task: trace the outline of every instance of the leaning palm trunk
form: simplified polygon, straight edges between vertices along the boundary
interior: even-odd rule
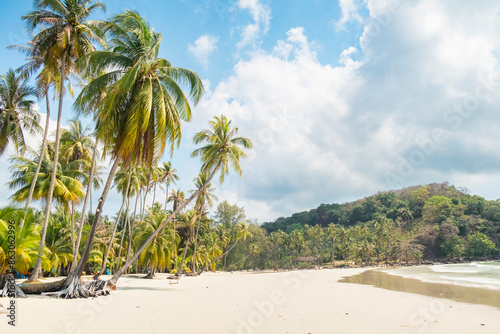
[[[183,255],[179,268],[176,273],[176,276],[180,276],[183,270],[183,264],[184,264],[187,253],[188,245],[189,247],[189,241],[190,243],[189,236],[186,241],[186,244],[184,248]]]
[[[118,224],[120,219],[126,202],[127,202],[126,198],[128,198],[128,194],[131,180],[132,169],[130,169],[124,198],[117,217],[110,240],[107,247],[101,269],[94,277],[94,279],[96,279],[105,272],[108,258],[110,250],[113,244],[114,238]]]
[[[80,260],[75,270],[69,274],[65,281],[61,291],[55,292],[44,293],[41,295],[70,298],[85,298],[105,294],[109,294],[109,290],[106,288],[106,284],[99,280],[84,283],[80,280],[84,268],[87,262],[93,245],[93,241],[97,230],[105,201],[111,187],[113,178],[116,172],[119,163],[118,159],[115,159],[108,176],[108,178],[95,213],[88,239]]]
[[[202,190],[206,188],[213,178],[219,169],[222,163],[221,159],[205,183],[186,201],[177,207],[167,219],[163,222],[160,225],[149,237],[139,248],[135,253],[114,275],[109,281],[107,281],[108,286],[115,286],[119,278],[126,272],[128,268],[139,256],[144,250],[147,246],[158,234],[166,225],[169,222],[176,217],[177,214],[195,198],[200,194]]]
[[[53,193],[56,179],[59,153],[60,137],[61,117],[62,115],[64,82],[65,74],[64,72],[66,64],[66,58],[68,52],[66,48],[61,59],[60,72],[60,82],[59,101],[55,143],[54,154],[53,168],[50,181],[49,189],[45,211],[44,224],[42,229],[39,255],[32,273],[27,282],[31,282],[36,281],[41,273],[41,262],[44,248],[47,229],[50,216],[51,205],[53,197]]]
[[[26,211],[30,206],[34,190],[42,163],[42,157],[45,151],[47,144],[47,138],[49,129],[50,119],[50,106],[48,94],[48,87],[45,83],[45,87],[46,109],[47,109],[45,126],[40,156],[34,175],[32,181],[25,206]],[[24,223],[24,218],[22,218],[19,225],[20,230],[22,230]]]
[[[91,165],[89,173],[89,178],[88,182],[86,195],[84,200],[78,233],[77,239],[73,253],[73,258],[70,271],[71,272],[75,270],[77,265],[77,259],[84,225],[85,221],[87,205],[88,205],[92,187],[93,184],[94,172],[97,156],[97,139],[96,137],[95,145],[93,149],[93,153]]]

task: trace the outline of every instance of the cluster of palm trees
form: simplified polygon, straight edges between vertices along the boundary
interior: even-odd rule
[[[89,262],[95,259],[97,244],[105,239],[101,232],[106,198],[114,182],[125,199],[103,251],[103,268],[110,253],[118,268],[108,284],[112,285],[133,265],[146,266],[155,270],[163,265],[163,260],[152,260],[150,244],[168,245],[165,227],[179,220],[193,227],[185,242],[185,249],[191,244],[198,246],[196,237],[209,201],[210,184],[217,173],[221,182],[231,168],[241,174],[240,159],[246,156],[242,148],[251,148],[250,140],[237,136],[238,129],[224,116],[215,117],[209,124],[209,129],[196,133],[194,142],[203,146],[192,153],[202,161],[200,180],[196,190],[185,200],[181,191],[172,192],[173,210],[166,212],[168,196],[162,211],[156,205],[146,211],[146,196],[152,191],[154,204],[158,184],[173,185],[178,177],[169,162],[157,167],[166,150],[172,152],[181,142],[181,121],[190,121],[192,117],[191,103],[197,104],[204,90],[202,82],[194,71],[172,66],[168,60],[159,57],[161,37],[136,11],[127,10],[106,21],[93,21],[88,18],[94,11],[106,9],[104,2],[89,0],[35,0],[35,9],[22,18],[33,32],[33,38],[24,46],[12,46],[26,54],[26,65],[1,77],[0,94],[0,154],[10,145],[14,146],[18,154],[12,158],[13,179],[9,185],[16,190],[12,200],[25,202],[24,216],[19,220],[19,233],[34,224],[40,235],[38,247],[33,248],[38,254],[29,258],[36,259],[29,282],[39,279],[49,253],[52,263],[64,266],[71,260],[69,278],[45,288],[46,291],[60,290],[58,296],[83,297],[95,294],[94,287],[85,286],[80,279]],[[73,105],[76,114],[93,118],[93,130],[84,129],[78,120],[72,120],[69,131],[61,128],[64,96],[67,91],[73,94],[72,80],[83,86]],[[47,116],[41,147],[37,149],[27,148],[25,136],[27,131],[30,135],[41,131],[38,115],[33,109],[34,101],[45,96]],[[48,140],[48,123],[51,95],[58,100],[57,121],[54,141]],[[44,207],[41,224],[26,219],[32,200],[41,200]],[[123,240],[128,235],[127,253],[122,262],[120,254],[114,257],[115,234]],[[103,183],[97,207],[91,214],[86,214],[93,188]],[[102,170],[96,166],[103,157],[111,162],[106,181],[100,182]],[[62,212],[58,235],[54,235],[53,201]],[[50,249],[47,242],[71,240],[71,251],[60,245]],[[182,211],[194,200],[197,208],[191,213]],[[130,215],[130,199],[135,197],[134,214]],[[175,226],[171,241],[177,245]],[[180,270],[187,254],[185,250],[181,261]],[[35,81],[34,87],[30,87],[27,80]],[[136,216],[137,201],[141,213]],[[80,204],[81,210],[79,216],[75,210]],[[68,229],[64,217],[70,217]]]

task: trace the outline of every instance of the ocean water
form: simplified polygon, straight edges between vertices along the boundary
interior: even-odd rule
[[[450,284],[464,286],[486,288],[500,290],[500,262],[474,262],[472,263],[435,265],[431,266],[421,266],[398,268],[400,269],[383,270],[388,274],[417,279],[424,282]]]

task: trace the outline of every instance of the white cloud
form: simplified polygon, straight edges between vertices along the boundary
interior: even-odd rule
[[[474,11],[474,15],[481,19],[471,21],[467,1],[454,3],[427,1],[412,2],[396,8],[387,1],[367,0],[368,16],[363,22],[366,26],[360,45],[347,48],[340,56],[337,66],[320,64],[314,47],[302,27],[290,28],[286,40],[278,41],[271,53],[261,50],[252,54],[251,59],[238,61],[232,76],[218,84],[197,110],[203,120],[220,113],[228,115],[240,128],[240,133],[253,139],[255,146],[248,160],[243,163],[243,178],[230,177],[220,190],[222,199],[235,200],[245,205],[249,216],[269,220],[326,203],[339,202],[356,199],[383,190],[417,184],[448,181],[480,192],[489,176],[496,185],[500,182],[496,169],[500,162],[498,128],[500,102],[496,51],[500,48],[498,11],[499,5],[492,1]],[[435,133],[439,130],[448,135],[446,139],[435,141]],[[400,178],[393,183],[388,177],[392,173]],[[411,171],[404,171],[403,164],[411,166]],[[484,87],[483,82],[492,82],[493,86]],[[378,31],[370,30],[378,24]]]
[[[362,19],[359,13],[362,3],[362,1],[358,0],[339,0],[339,5],[341,9],[342,17],[336,22],[336,26],[337,30],[345,29],[345,24],[352,21],[362,22]]]
[[[202,35],[192,44],[188,44],[188,51],[194,56],[197,61],[205,67],[207,67],[209,63],[209,59],[208,59],[211,54],[217,50],[217,44],[219,40],[219,36],[206,35]]]
[[[241,39],[237,44],[237,49],[240,50],[248,46],[254,46],[260,37],[268,32],[270,28],[271,12],[270,8],[268,6],[261,4],[259,0],[239,0],[238,7],[243,10],[248,10],[250,13],[254,22],[242,27]]]

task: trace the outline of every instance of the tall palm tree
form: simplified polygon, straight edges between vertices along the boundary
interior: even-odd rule
[[[182,204],[174,210],[171,214],[138,249],[132,258],[127,261],[115,274],[107,283],[111,285],[115,285],[118,279],[137,258],[140,254],[160,231],[164,228],[166,224],[176,217],[179,212],[200,194],[203,190],[212,180],[217,173],[221,173],[219,179],[223,183],[224,177],[229,172],[230,166],[241,176],[241,170],[240,159],[247,156],[240,145],[246,148],[252,148],[252,143],[248,138],[240,137],[235,137],[238,132],[238,127],[232,128],[231,123],[225,116],[220,116],[209,122],[210,129],[199,132],[194,137],[195,144],[205,143],[206,145],[201,148],[194,151],[192,156],[200,156],[203,163],[201,171],[210,174],[205,184],[195,192]]]
[[[182,258],[177,273],[176,271],[176,276],[179,276],[181,274],[186,257],[188,248],[190,243],[194,238],[195,234],[196,223],[198,219],[198,214],[195,210],[191,210],[182,215],[180,220],[182,225],[181,226],[185,227],[187,231],[185,243]]]
[[[95,143],[88,127],[84,128],[80,120],[78,119],[71,120],[69,129],[61,129],[61,136],[60,140],[62,145],[61,154],[67,161],[84,160],[88,161],[90,166],[92,158],[92,151]]]
[[[172,163],[170,161],[166,162],[163,162],[162,166],[162,170],[163,174],[160,180],[161,183],[165,183],[166,188],[165,193],[165,201],[164,210],[166,210],[169,199],[169,194],[168,190],[169,186],[171,183],[175,184],[179,180],[179,176],[176,174],[177,170],[176,169],[172,167]]]
[[[185,196],[184,192],[179,189],[177,190],[172,190],[169,198],[173,203],[173,210],[175,211],[185,200]]]
[[[153,278],[157,269],[170,267],[173,254],[174,245],[177,241],[177,235],[167,228],[157,235],[142,254],[138,257],[138,265],[142,266],[147,265],[149,268],[149,272],[146,278]],[[150,210],[148,214],[145,218],[144,222],[139,222],[138,231],[134,238],[135,244],[142,244],[167,217],[167,212],[163,211],[157,202]]]
[[[44,66],[59,69],[59,101],[55,145],[54,170],[58,162],[61,122],[65,80],[70,73],[75,61],[87,53],[96,49],[91,41],[102,41],[96,33],[93,23],[86,21],[87,17],[94,11],[98,9],[104,10],[104,3],[90,0],[44,0],[35,2],[36,9],[21,18],[27,21],[30,29],[40,27],[40,32],[33,38],[32,45],[44,58]],[[50,216],[51,203],[56,180],[53,172],[50,184],[44,223],[42,230],[40,247],[43,251],[48,223]],[[30,282],[38,279],[41,269],[41,255],[29,280]]]
[[[49,88],[52,86],[56,89],[56,93],[58,93],[57,89],[61,87],[57,84],[60,82],[59,75],[59,70],[57,64],[53,62],[47,62],[46,59],[51,59],[43,54],[41,49],[36,46],[34,38],[35,34],[31,30],[27,30],[33,39],[27,42],[27,45],[14,45],[8,46],[8,48],[17,50],[26,55],[26,63],[16,70],[21,73],[24,78],[32,77],[36,75],[35,79],[37,88],[45,98],[46,110],[46,117],[44,130],[41,148],[41,152],[45,151],[47,143],[48,133],[49,131],[50,115]],[[25,210],[30,207],[32,196],[40,168],[42,160],[40,159],[33,178],[33,182],[25,204]],[[21,228],[24,222],[23,218],[20,223]]]
[[[218,199],[212,192],[216,189],[211,187],[211,184],[207,184],[207,186],[203,187],[208,177],[206,173],[200,173],[194,180],[195,185],[197,189],[202,189],[197,199],[196,198],[195,210],[198,211],[198,223],[196,229],[195,236],[193,242],[194,246],[193,253],[193,258],[195,259],[192,263],[192,271],[195,272],[196,268],[197,244],[200,226],[202,220],[206,215],[205,211],[206,207],[213,207],[213,201]]]
[[[90,134],[90,131],[88,127],[84,128],[79,119],[74,119],[70,121],[70,129],[61,129],[61,156],[69,162],[77,160],[85,160],[90,166],[92,161],[92,152],[95,145],[94,141]],[[72,202],[71,211],[71,227],[72,231],[71,236],[73,248],[73,254],[75,258],[77,255],[77,248],[75,238],[75,224],[74,219],[76,202]],[[76,265],[76,259],[74,259],[73,264]],[[93,180],[97,183],[97,177]],[[83,165],[81,170],[84,171]]]
[[[79,160],[70,163],[56,164],[56,171],[53,170],[53,161],[55,153],[47,149],[41,157],[34,151],[29,148],[29,152],[34,158],[25,157],[18,155],[11,157],[10,161],[14,163],[9,168],[12,172],[12,179],[9,183],[10,189],[19,188],[12,196],[12,199],[17,202],[21,202],[25,201],[28,195],[38,163],[39,159],[42,159],[41,169],[36,182],[33,194],[33,198],[37,200],[43,200],[46,207],[48,204],[49,199],[50,183],[53,176],[56,180],[52,198],[65,207],[68,208],[70,202],[77,202],[84,195],[82,183],[79,181],[84,175],[79,167],[86,162]]]
[[[39,115],[34,109],[35,101],[30,99],[39,97],[39,91],[34,87],[28,85],[27,80],[10,69],[6,74],[0,76],[0,156],[2,155],[9,144],[13,144],[17,153],[24,154],[26,146],[24,130],[31,135],[41,131],[41,127],[38,125],[39,119]]]
[[[157,185],[160,181],[163,173],[162,170],[160,166],[152,166],[150,169],[149,174],[151,177],[151,181],[153,188],[153,198],[152,202],[153,204],[155,203],[156,195],[156,191]]]
[[[194,72],[180,68],[172,67],[168,61],[158,57],[161,38],[137,12],[126,11],[113,17],[111,21],[103,26],[109,37],[109,51],[93,51],[85,57],[80,66],[85,69],[88,77],[96,77],[82,91],[75,104],[76,111],[86,112],[95,107],[97,124],[97,137],[109,148],[113,161],[108,178],[99,202],[86,246],[78,266],[66,285],[77,284],[81,287],[80,277],[91,249],[94,236],[111,183],[119,163],[141,163],[148,167],[153,166],[163,154],[168,141],[172,143],[171,150],[179,144],[181,132],[181,120],[189,121],[192,117],[188,99],[184,94],[179,84],[187,84],[192,100],[197,103],[203,91],[202,82]],[[72,291],[81,292],[88,295],[84,290],[71,288]],[[66,295],[68,289],[61,294]],[[104,97],[102,91],[107,91]]]

